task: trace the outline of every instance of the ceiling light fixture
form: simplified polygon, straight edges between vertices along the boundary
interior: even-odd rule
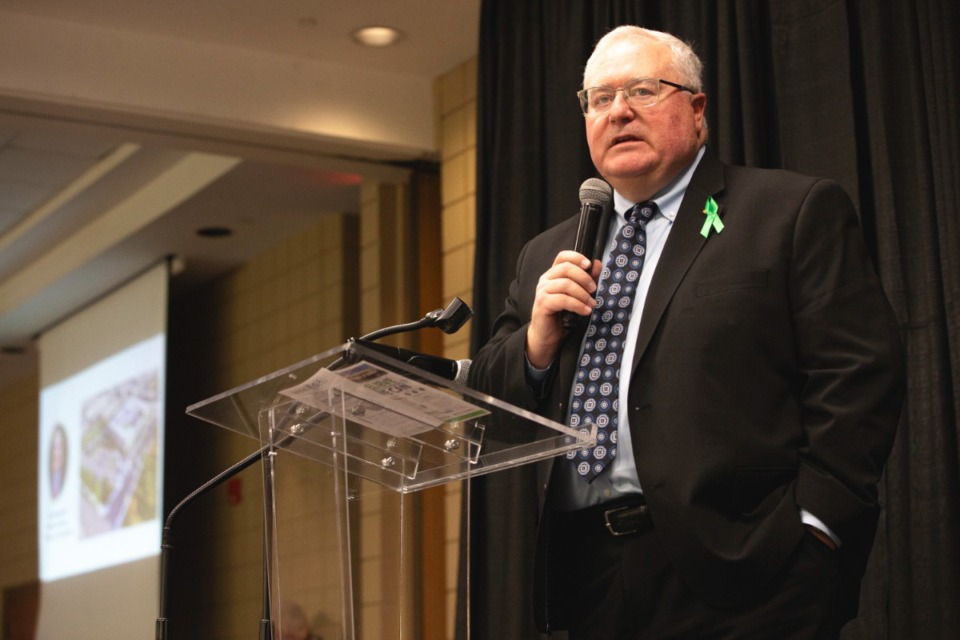
[[[200,228],[196,232],[197,235],[204,238],[222,238],[231,236],[233,232],[229,227],[212,226]]]
[[[354,40],[359,44],[371,47],[386,47],[396,43],[402,38],[402,33],[398,30],[391,27],[381,26],[370,26],[355,30],[351,35]]]

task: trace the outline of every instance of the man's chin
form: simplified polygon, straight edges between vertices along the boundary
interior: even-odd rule
[[[618,163],[605,166],[600,172],[603,177],[615,188],[618,183],[627,183],[642,180],[652,172],[653,166],[649,163],[636,163]]]
[[[631,142],[620,144],[610,148],[602,159],[603,174],[614,176],[634,176],[649,172],[656,165],[659,159],[646,143]]]

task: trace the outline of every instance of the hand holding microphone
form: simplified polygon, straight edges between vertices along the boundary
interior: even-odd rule
[[[602,256],[605,233],[609,224],[612,207],[612,188],[604,180],[597,178],[590,178],[583,182],[579,191],[579,197],[581,204],[580,217],[574,250],[588,258],[592,267],[594,261]],[[582,316],[565,310],[561,315],[561,321],[564,328],[569,330],[575,326]]]

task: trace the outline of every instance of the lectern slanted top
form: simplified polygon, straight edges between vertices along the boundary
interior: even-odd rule
[[[595,441],[595,430],[576,430],[410,366],[353,343],[345,344],[188,407],[187,414],[365,478],[402,493],[503,469],[593,445]]]

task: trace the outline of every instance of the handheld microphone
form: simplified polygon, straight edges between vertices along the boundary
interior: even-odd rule
[[[602,255],[603,236],[601,230],[605,232],[609,224],[612,206],[612,188],[604,180],[597,178],[590,178],[583,182],[579,191],[579,197],[581,204],[580,217],[574,250],[590,259],[592,268],[593,261]],[[572,329],[582,317],[566,310],[561,316],[561,321],[565,329]]]

